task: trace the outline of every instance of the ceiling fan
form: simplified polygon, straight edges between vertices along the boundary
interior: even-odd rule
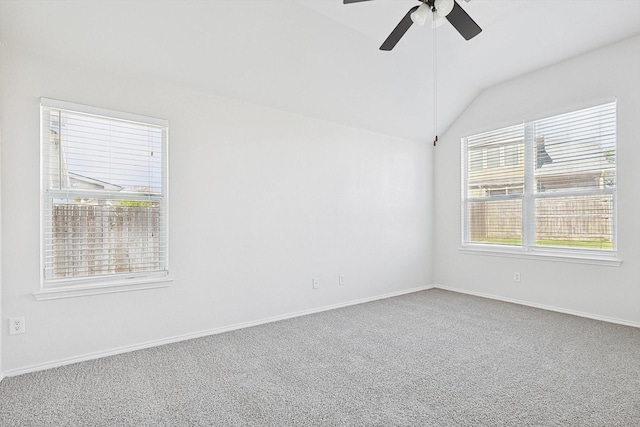
[[[429,14],[433,13],[433,26],[439,26],[446,19],[467,41],[479,34],[482,30],[478,25],[464,10],[455,0],[419,0],[421,4],[410,9],[380,47],[380,50],[391,51],[407,31],[413,23],[420,25],[424,25]],[[371,0],[343,0],[343,4],[349,4]]]

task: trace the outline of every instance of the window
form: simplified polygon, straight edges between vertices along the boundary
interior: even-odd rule
[[[167,148],[168,132],[167,121],[47,99],[41,99],[42,211],[42,246],[43,290],[72,286],[76,287],[115,284],[122,286],[166,278],[168,273],[167,174]]]
[[[581,254],[588,256],[615,255],[616,137],[616,102],[597,106],[462,138],[462,247],[482,249],[498,248],[545,252]]]

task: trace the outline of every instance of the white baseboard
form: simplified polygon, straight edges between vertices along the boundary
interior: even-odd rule
[[[434,284],[432,288],[435,288],[471,295],[527,306],[581,317],[612,323],[639,328],[640,328],[640,323],[594,314],[558,307],[541,304],[490,294],[462,289],[444,285]]]
[[[0,380],[5,377],[10,377],[58,367],[100,358],[158,346],[227,332],[307,315],[388,298],[430,289],[435,286],[430,285],[384,294],[325,306],[252,321],[205,330],[193,333],[186,334],[125,346],[110,349],[57,360],[6,371],[0,374]]]

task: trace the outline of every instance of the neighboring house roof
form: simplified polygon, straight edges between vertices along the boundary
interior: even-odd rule
[[[574,140],[564,141],[555,141],[547,140],[544,144],[544,151],[548,157],[536,171],[536,176],[541,177],[555,175],[594,174],[598,175],[607,170],[611,170],[615,169],[615,165],[607,160],[606,153],[599,144],[589,141],[578,141]]]
[[[100,189],[112,191],[121,191],[124,187],[117,185],[113,184],[103,181],[70,172],[68,172],[70,183],[71,188],[92,189]]]

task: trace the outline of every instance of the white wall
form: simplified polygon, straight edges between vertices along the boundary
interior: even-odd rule
[[[89,354],[212,329],[430,285],[432,280],[431,249],[431,145],[395,138],[255,106],[130,75],[114,74],[13,51],[2,48],[0,83],[0,122],[2,126],[2,256],[3,316],[26,316],[27,334],[10,336],[3,326],[2,370],[8,374]],[[39,97],[46,97],[168,119],[170,123],[170,214],[171,270],[175,280],[171,288],[36,302],[31,294],[39,289]],[[322,288],[312,291],[311,279],[318,276]],[[346,286],[337,286],[338,274],[346,276]]]
[[[2,305],[3,307],[2,298],[3,289],[2,282],[2,226],[1,228],[2,220],[2,196],[1,198],[2,190],[2,169],[1,165],[2,132],[2,124],[0,119],[0,328],[5,330],[7,329],[3,314]],[[2,366],[2,347],[3,349],[2,340],[2,333],[0,329],[0,382],[4,376]],[[0,112],[2,107],[0,105]],[[1,69],[0,74],[1,76]]]
[[[435,248],[434,253],[435,283],[461,290],[565,310],[597,317],[608,318],[640,326],[640,222],[637,215],[640,210],[640,169],[637,164],[640,154],[640,37],[628,40],[538,71],[485,90],[468,108],[443,137],[434,156],[435,180]],[[620,267],[594,266],[557,262],[463,254],[459,253],[460,239],[460,136],[508,125],[569,109],[608,100],[613,97],[618,98],[618,253],[623,262]],[[521,272],[522,283],[515,285],[511,274],[516,271]]]

